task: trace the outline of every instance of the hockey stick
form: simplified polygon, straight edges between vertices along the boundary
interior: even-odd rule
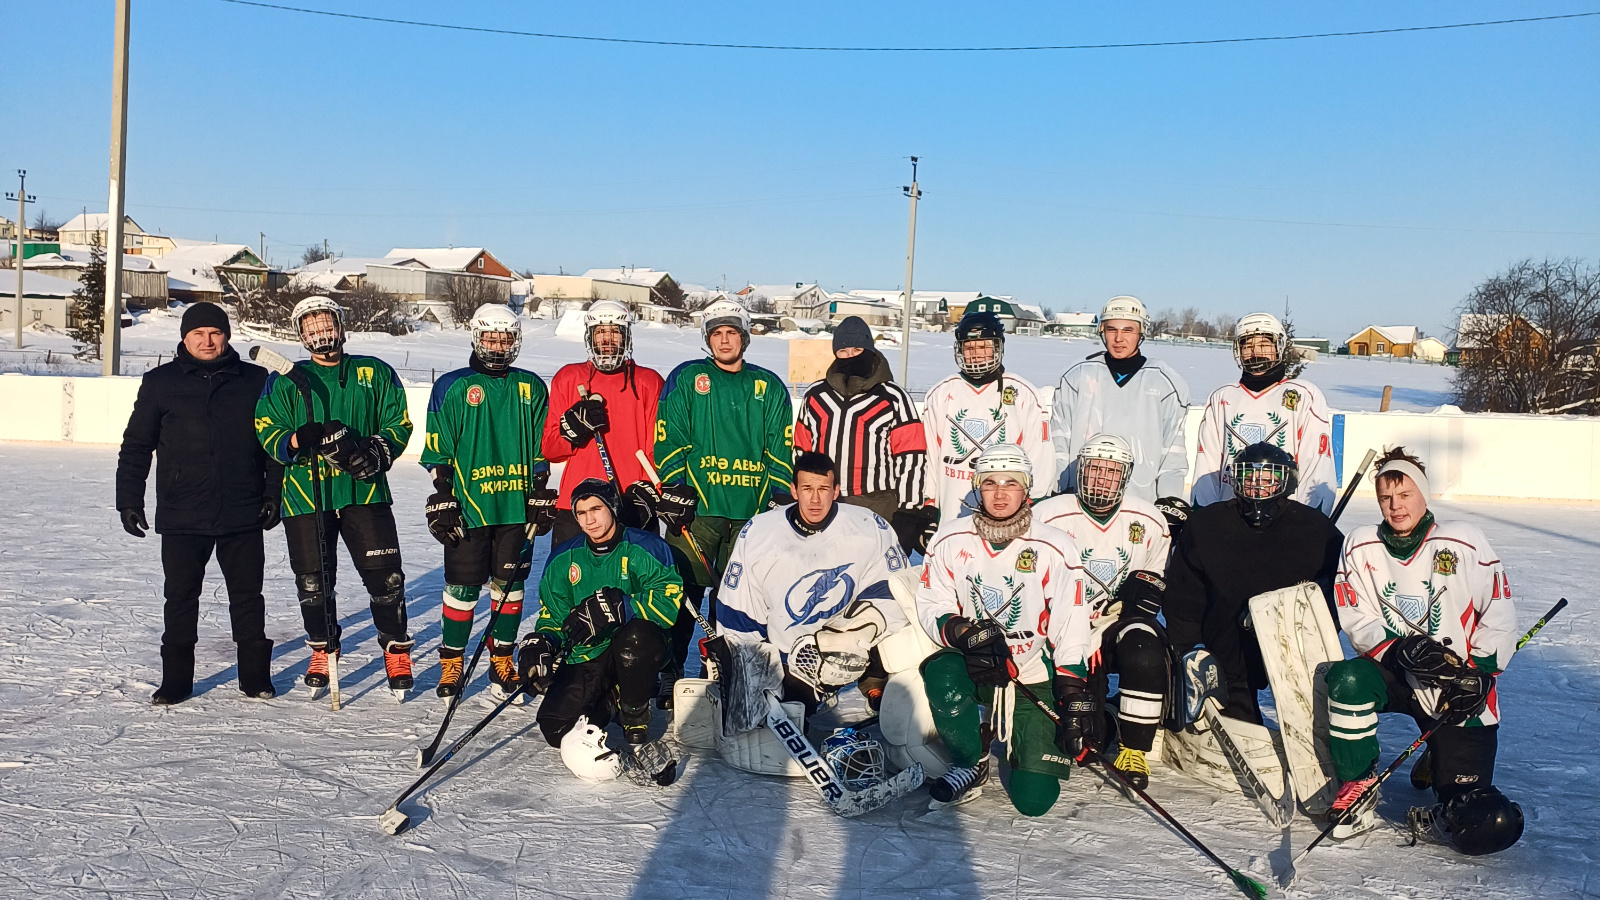
[[[337,616],[334,610],[333,577],[329,563],[323,508],[327,503],[322,474],[323,457],[315,448],[297,448],[303,452],[310,452],[313,488],[312,515],[314,520],[327,640],[325,648],[328,663],[331,709],[336,712],[341,709],[338,663],[339,649]],[[290,360],[270,348],[257,345],[250,349],[249,356],[254,361],[286,378],[297,387],[305,406],[306,421],[310,423],[316,420],[313,392],[307,375]]]
[[[482,635],[468,666],[464,669],[457,691],[451,698],[438,730],[433,740],[428,746],[417,751],[417,768],[424,768],[431,763],[446,733],[454,714],[466,690],[468,684],[494,629],[509,590],[508,584],[507,594],[503,594],[499,602],[493,605]]]
[[[1359,808],[1369,795],[1373,793],[1445,723],[1437,715],[1434,724],[1401,753],[1345,809],[1352,810]],[[1315,839],[1290,862],[1288,867],[1279,878],[1280,885],[1286,888],[1291,885],[1297,876],[1297,865],[1341,824],[1345,822],[1347,816],[1333,815],[1329,823]],[[1562,598],[1519,639],[1516,646],[1519,650],[1534,638],[1552,618],[1568,605],[1567,598]],[[1440,709],[1441,714],[1448,710]]]
[[[608,479],[621,496],[622,487],[619,483],[609,450],[603,435],[594,431],[593,436],[603,467]],[[589,393],[586,385],[580,384],[576,387],[581,400],[587,400]],[[643,453],[642,447],[639,452]]]
[[[1369,449],[1363,458],[1361,464],[1353,474],[1350,481],[1329,517],[1330,521],[1336,523],[1352,496],[1355,488],[1360,482],[1365,472],[1376,456],[1375,450]]]

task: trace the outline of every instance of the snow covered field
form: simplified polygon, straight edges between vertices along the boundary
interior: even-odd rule
[[[351,897],[917,898],[1040,897],[1133,898],[1238,896],[1224,876],[1155,819],[1087,770],[1076,771],[1053,812],[1035,821],[1015,815],[997,785],[973,804],[929,813],[923,791],[854,822],[834,818],[802,783],[738,773],[714,758],[692,757],[677,786],[649,792],[623,782],[594,788],[575,781],[538,735],[529,710],[508,710],[447,768],[442,778],[405,806],[414,827],[399,838],[380,833],[375,818],[415,776],[413,751],[430,739],[443,711],[432,695],[439,630],[440,551],[423,526],[424,474],[403,462],[394,477],[422,695],[397,707],[382,686],[382,665],[365,607],[346,591],[346,709],[336,714],[294,690],[307,662],[281,530],[267,534],[268,636],[275,639],[277,700],[248,702],[237,693],[225,606],[215,568],[202,606],[196,697],[174,708],[152,708],[161,622],[159,540],[124,535],[110,507],[116,453],[110,448],[0,444],[9,490],[0,534],[0,824],[0,897]],[[1586,588],[1600,560],[1600,507],[1440,503],[1440,515],[1471,514],[1506,559],[1525,627],[1562,595],[1573,605],[1517,657],[1500,683],[1505,717],[1497,782],[1528,814],[1527,836],[1498,857],[1468,860],[1438,846],[1404,847],[1399,835],[1380,829],[1355,846],[1323,846],[1304,863],[1292,897],[1600,897],[1594,836],[1600,833],[1600,755],[1590,723],[1600,711],[1600,624]],[[1150,792],[1224,858],[1266,882],[1315,832],[1298,819],[1286,841],[1243,797],[1220,797],[1157,766]],[[1401,772],[1387,790],[1379,812],[1393,822],[1422,800]],[[1387,760],[1416,734],[1407,721],[1386,716],[1381,733]],[[465,346],[436,339],[392,346],[430,346],[444,366]],[[1373,521],[1377,510],[1368,494],[1352,503],[1346,522]],[[469,702],[457,720],[457,734],[484,712]],[[343,559],[344,582],[357,584]]]
[[[1383,385],[1394,385],[1393,408],[1423,412],[1450,402],[1450,367],[1394,360],[1324,356],[1308,368],[1306,376],[1322,389],[1336,410],[1378,410]],[[465,365],[471,340],[467,331],[431,329],[402,337],[358,333],[349,340],[350,351],[378,356],[397,368],[408,383],[428,384],[434,375]],[[1007,339],[1006,368],[1043,388],[1052,388],[1069,365],[1102,348],[1097,341],[1013,335]],[[1147,355],[1172,365],[1189,384],[1191,405],[1202,406],[1211,390],[1238,378],[1237,368],[1226,346],[1176,345],[1152,342],[1146,346]],[[29,333],[22,352],[11,350],[11,334],[0,335],[0,372],[67,375],[99,373],[99,364],[71,361],[72,342],[61,334]],[[161,359],[170,360],[178,339],[179,310],[140,313],[136,325],[123,331],[124,374],[137,375]],[[641,324],[634,327],[635,358],[665,374],[681,362],[706,355],[698,329]],[[549,378],[561,365],[586,359],[582,340],[557,337],[555,321],[526,319],[524,345],[518,364]],[[913,332],[910,389],[919,393],[954,372],[951,333]],[[749,359],[787,378],[788,340],[772,335],[752,338]],[[900,347],[879,343],[898,374]],[[305,356],[298,344],[272,344],[293,359]],[[235,344],[257,343],[236,333]]]

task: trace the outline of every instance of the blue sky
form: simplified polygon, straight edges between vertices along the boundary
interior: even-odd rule
[[[281,264],[324,237],[343,255],[380,255],[393,246],[486,245],[513,267],[549,271],[623,265],[669,267],[681,280],[708,284],[818,280],[829,288],[896,288],[903,282],[909,154],[922,157],[917,286],[1004,293],[1061,310],[1095,309],[1111,294],[1135,293],[1153,308],[1194,306],[1209,314],[1292,308],[1301,333],[1344,337],[1365,324],[1414,324],[1441,335],[1471,284],[1521,256],[1600,258],[1600,18],[1425,33],[1245,45],[997,54],[796,53],[631,46],[458,33],[316,17],[201,0],[134,3],[128,210],[152,232],[259,243]],[[442,3],[300,0],[300,5],[358,13],[548,32],[722,42],[949,45],[1175,40],[1383,28],[1586,11],[1600,3],[1519,2],[1282,4],[764,3]],[[58,216],[105,208],[112,4],[62,0],[7,10],[4,44],[10,71],[29,73],[26,105],[5,88],[0,173],[26,167],[42,206]]]

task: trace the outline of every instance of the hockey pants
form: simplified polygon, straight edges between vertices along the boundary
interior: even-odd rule
[[[647,708],[658,689],[658,674],[667,651],[666,635],[663,629],[643,619],[635,618],[621,626],[601,655],[585,662],[563,664],[555,674],[536,715],[536,719],[548,743],[556,748],[582,715],[592,724],[603,729],[610,721],[617,704],[626,709]]]
[[[340,510],[323,513],[326,542],[323,550],[329,557],[330,584],[322,585],[313,513],[283,519],[291,566],[295,576],[304,625],[310,642],[319,644],[330,640],[327,632],[328,610],[324,603],[333,607],[333,619],[337,622],[336,583],[336,552],[338,539],[342,537],[357,572],[370,596],[370,608],[380,644],[386,650],[391,642],[409,641],[404,589],[405,585],[395,523],[390,504],[351,505]],[[336,647],[340,635],[331,636]]]
[[[709,574],[684,535],[668,535],[666,539],[674,551],[675,562],[684,583],[686,603],[698,609],[710,587],[710,600],[706,602],[706,614],[711,624],[716,625],[714,576],[724,571],[738,533],[748,520],[703,516],[694,519],[687,528],[714,571]],[[688,650],[697,624],[688,610],[680,610],[671,631],[671,661],[680,672],[688,657]]]
[[[514,645],[522,616],[527,567],[531,561],[531,547],[526,539],[526,526],[520,523],[469,528],[465,537],[454,547],[446,544],[444,548],[444,572],[446,584],[443,598],[441,652],[462,653],[470,637],[473,619],[483,584],[490,581],[491,608],[500,607],[493,634],[494,643],[505,648]]]

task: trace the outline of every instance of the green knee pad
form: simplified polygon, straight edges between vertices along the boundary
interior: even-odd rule
[[[1060,780],[1054,776],[1014,769],[1006,789],[1016,810],[1025,816],[1034,817],[1042,816],[1052,808],[1060,793]]]
[[[967,673],[964,657],[958,652],[946,650],[935,654],[924,661],[921,668],[925,687],[936,729],[955,767],[967,767],[975,765],[988,749],[981,746],[978,690]]]
[[[1388,690],[1378,663],[1365,656],[1332,664],[1324,677],[1328,691],[1329,707],[1329,750],[1340,781],[1351,781],[1370,775],[1378,759],[1379,747],[1377,736],[1378,714],[1386,709]]]

